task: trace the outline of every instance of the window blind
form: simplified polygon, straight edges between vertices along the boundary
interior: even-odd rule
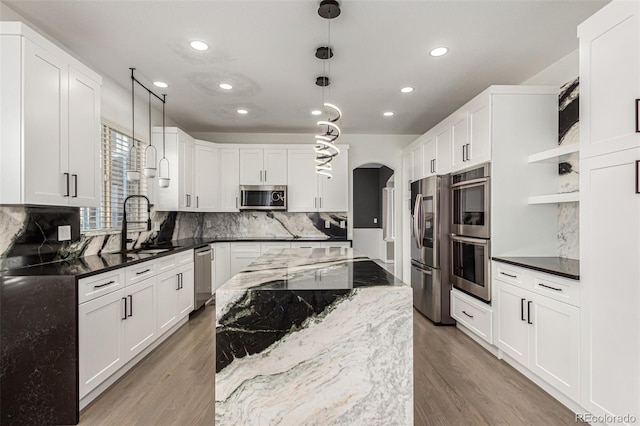
[[[102,123],[101,150],[101,159],[103,170],[101,207],[97,208],[81,208],[81,230],[107,230],[122,227],[123,203],[127,196],[135,194],[147,195],[147,183],[144,177],[138,182],[129,182],[126,178],[126,170],[134,167],[141,172],[144,165],[142,161],[148,142],[136,140],[132,150],[132,139],[123,132],[110,125]],[[147,217],[146,201],[141,199],[132,199],[127,204],[127,214],[128,222],[146,221]],[[145,225],[132,223],[129,227],[130,230],[137,230],[146,229]]]

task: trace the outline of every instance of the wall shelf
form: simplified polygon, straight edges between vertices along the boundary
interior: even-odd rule
[[[579,151],[579,144],[575,143],[576,144],[571,144],[562,146],[538,153],[530,155],[528,158],[528,163],[545,162],[556,162],[559,157]]]
[[[569,193],[563,193],[546,195],[538,196],[531,196],[527,199],[529,204],[547,204],[560,203],[579,202],[579,192],[571,192]]]

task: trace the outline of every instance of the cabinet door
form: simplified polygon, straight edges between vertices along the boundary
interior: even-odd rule
[[[309,149],[299,150],[288,150],[287,167],[288,171],[287,175],[288,179],[288,212],[312,212],[317,210],[318,206],[318,192],[317,175],[315,169],[315,154],[311,146]]]
[[[639,146],[639,141],[636,131],[637,122],[635,104],[635,99],[640,97],[640,3],[632,1],[621,1],[609,4],[588,20],[579,26],[580,48],[580,157],[584,158]]]
[[[498,281],[494,281],[497,289],[497,313],[498,317],[497,322],[497,346],[514,359],[523,365],[528,366],[529,346],[529,325],[527,322],[527,302],[532,300],[528,292],[511,285]]]
[[[451,124],[451,132],[453,152],[452,161],[455,168],[462,166],[471,158],[470,146],[468,134],[468,115],[466,110],[454,115]]]
[[[264,149],[264,168],[263,183],[267,185],[287,185],[287,149]]]
[[[239,150],[232,148],[219,149],[219,175],[220,211],[225,212],[238,212],[239,182]]]
[[[530,340],[529,345],[531,349],[529,361],[529,369],[575,401],[579,401],[580,395],[580,358],[579,335],[580,331],[579,308],[538,295],[534,295],[530,320],[533,324],[530,328]]]
[[[156,306],[157,312],[157,331],[159,336],[169,330],[172,326],[176,324],[178,320],[176,299],[179,285],[179,275],[175,270],[158,275],[156,284],[157,302]]]
[[[258,253],[231,253],[230,271],[230,275],[233,276],[240,272],[257,259],[260,255],[259,251]]]
[[[126,288],[127,308],[127,318],[124,323],[125,329],[125,348],[127,352],[127,361],[134,357],[147,347],[155,340],[157,335],[156,328],[156,299],[155,294],[156,288],[156,278],[152,277]]]
[[[100,85],[69,66],[68,94],[69,116],[69,172],[71,176],[71,195],[69,201],[69,205],[88,207],[100,207],[101,189],[102,165],[100,161],[101,138],[100,117]]]
[[[214,292],[221,286],[229,280],[231,276],[230,243],[215,243],[213,246],[215,267],[214,268]]]
[[[186,134],[178,132],[179,149],[178,153],[179,161],[179,179],[178,183],[179,191],[179,209],[182,211],[193,211],[197,208],[195,207],[194,184],[194,140]]]
[[[344,212],[348,211],[348,201],[349,179],[350,172],[348,162],[348,151],[343,149],[341,153],[331,161],[332,171],[332,177],[330,180],[327,176],[321,175],[317,175],[319,190],[318,210],[325,212]]]
[[[115,372],[125,364],[127,353],[124,342],[125,290],[121,289],[84,303],[78,305],[79,371],[79,384],[80,398],[83,397]]]
[[[219,175],[218,166],[219,162],[218,153],[218,148],[212,145],[210,146],[200,144],[196,144],[195,149],[195,186],[194,190],[195,196],[195,206],[197,211],[204,212],[218,211],[220,198],[218,193],[219,181]]]
[[[582,160],[580,166],[580,228],[581,266],[580,277],[582,368],[581,378],[583,383],[581,405],[592,413],[599,413],[630,414],[640,418],[640,338],[640,278],[640,194],[636,194],[636,161],[640,160],[640,148]]]
[[[179,151],[178,136],[175,131],[171,132],[167,131],[164,137],[165,141],[163,150],[163,135],[161,127],[159,130],[152,133],[152,141],[154,146],[158,152],[158,157],[162,158],[163,152],[169,163],[169,176],[170,180],[169,187],[163,188],[159,187],[157,181],[154,180],[153,200],[156,211],[177,211],[182,208],[185,208],[186,201],[184,197],[184,187],[179,184],[179,168],[178,153]],[[158,177],[162,172],[164,177],[167,170],[163,168],[162,170],[158,169]],[[179,193],[179,187],[182,192],[181,197]]]
[[[469,146],[467,154],[468,161],[466,166],[471,166],[492,160],[491,159],[491,98],[489,94],[478,97],[468,104],[469,136]]]
[[[425,177],[436,175],[437,169],[436,146],[435,139],[432,135],[428,135],[424,140],[423,151],[423,169]]]
[[[181,267],[178,271],[180,275],[180,288],[177,293],[177,310],[178,320],[183,318],[193,311],[194,305],[194,263],[189,264]]]
[[[435,133],[436,155],[436,160],[437,174],[447,173],[451,169],[452,159],[452,136],[450,124],[446,123],[445,124],[436,128],[434,132]]]
[[[411,151],[412,160],[412,181],[419,180],[425,176],[424,171],[423,159],[424,155],[423,152],[424,148],[422,144],[420,144]]]
[[[68,172],[68,68],[66,62],[24,38],[24,68],[23,73],[24,103],[23,107],[24,119],[24,142],[23,199],[26,204],[66,205],[71,194],[70,179]]]
[[[263,167],[263,149],[250,149],[240,148],[240,185],[262,185],[264,180],[263,177],[264,172]]]

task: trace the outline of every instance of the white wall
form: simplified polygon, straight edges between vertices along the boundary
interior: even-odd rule
[[[579,74],[579,49],[577,49],[567,55],[531,77],[522,83],[522,85],[554,85],[561,86],[566,83],[575,79]]]
[[[353,219],[352,215],[353,209],[352,178],[354,169],[368,163],[379,163],[393,169],[395,173],[401,173],[401,153],[406,146],[417,138],[417,135],[376,135],[354,134],[344,134],[340,137],[339,144],[349,144],[349,195],[348,234],[349,238],[353,238]],[[190,134],[197,139],[220,143],[253,143],[276,144],[300,144],[309,143],[310,150],[313,145],[313,134],[292,134],[236,133],[192,132]],[[395,191],[396,231],[395,257],[397,265],[402,265],[402,226],[401,222],[402,212],[402,190]],[[402,268],[398,266],[397,275],[401,275]]]

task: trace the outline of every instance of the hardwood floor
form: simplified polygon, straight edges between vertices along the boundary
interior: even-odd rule
[[[562,425],[575,423],[573,413],[511,367],[496,358],[454,327],[437,327],[414,310],[414,355],[415,425]],[[215,308],[208,306],[90,405],[81,412],[80,425],[214,425],[215,351]]]

